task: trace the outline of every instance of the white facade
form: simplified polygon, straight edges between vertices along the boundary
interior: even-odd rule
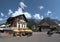
[[[20,20],[17,24],[17,28],[20,29],[26,29],[27,28],[27,24],[26,21],[22,20]]]
[[[22,25],[23,24],[20,24],[20,28],[23,28]]]

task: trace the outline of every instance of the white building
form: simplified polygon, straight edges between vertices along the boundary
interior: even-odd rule
[[[12,24],[8,27],[16,27],[18,29],[26,29],[27,27],[27,20],[24,14],[14,17],[12,17],[8,18],[6,23],[7,25],[10,24]]]

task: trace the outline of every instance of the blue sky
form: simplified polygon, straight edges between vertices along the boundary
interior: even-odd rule
[[[30,19],[29,18],[39,19],[43,19],[45,17],[51,17],[52,19],[56,19],[60,20],[60,0],[23,0],[23,3],[22,0],[0,0],[0,23],[2,23],[6,22],[6,20],[10,17],[14,17],[23,13],[25,14],[26,18]],[[24,6],[24,12],[22,11],[21,6],[22,5]],[[21,4],[21,3],[22,3],[22,4]]]

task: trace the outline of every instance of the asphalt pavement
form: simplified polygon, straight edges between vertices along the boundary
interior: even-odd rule
[[[50,37],[45,33],[47,32],[33,32],[33,35],[29,37],[26,36],[18,37],[9,36],[8,34],[0,33],[0,42],[60,42],[60,34],[54,34]]]

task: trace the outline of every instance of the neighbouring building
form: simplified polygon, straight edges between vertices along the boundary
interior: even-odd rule
[[[6,24],[4,23],[2,24],[0,24],[0,28],[5,27],[6,27]]]
[[[48,23],[45,22],[39,25],[39,30],[40,32],[44,31],[48,31],[50,28],[50,27]]]
[[[39,25],[39,30],[40,32],[49,31],[51,29],[56,29],[60,27],[56,24],[53,24],[51,25],[46,22],[43,22],[43,23]]]
[[[9,27],[16,27],[18,29],[26,29],[27,27],[27,20],[24,14],[14,17],[9,17],[7,20],[6,25],[9,25]]]

